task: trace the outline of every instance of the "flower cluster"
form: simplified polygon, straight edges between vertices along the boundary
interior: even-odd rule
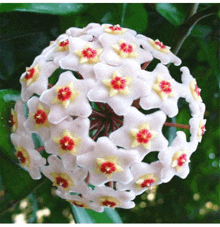
[[[34,180],[42,177],[41,173],[51,180],[58,196],[76,206],[103,212],[105,207],[113,208],[117,207],[129,209],[136,205],[133,201],[135,197],[154,186],[170,181],[174,175],[184,178],[188,175],[190,158],[200,142],[205,131],[205,122],[204,118],[205,106],[200,95],[201,90],[187,68],[182,66],[182,83],[175,81],[165,65],[173,63],[177,66],[181,65],[181,60],[171,52],[169,47],[160,42],[138,34],[133,30],[121,27],[117,25],[92,23],[82,29],[78,28],[70,28],[47,47],[43,51],[26,70],[22,75],[20,81],[22,86],[21,98],[11,111],[10,123],[12,131],[11,138],[16,150],[16,155],[22,166],[27,169]],[[178,131],[171,145],[162,133],[167,116],[171,118],[176,116],[179,110],[177,105],[179,98],[184,98],[189,104],[192,116],[189,122],[191,137],[188,143],[184,131]],[[35,147],[32,138],[32,133],[38,134],[44,144],[43,149]],[[152,72],[146,71],[145,67],[155,58],[161,61]],[[158,152],[158,160],[147,164],[145,158],[150,152]],[[55,84],[48,83],[59,70],[63,70]],[[147,114],[148,110],[157,109]]]

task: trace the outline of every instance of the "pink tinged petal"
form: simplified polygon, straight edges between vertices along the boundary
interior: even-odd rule
[[[89,23],[87,26],[82,29],[74,27],[68,28],[70,29],[66,30],[66,34],[70,36],[77,37],[84,35],[82,34],[90,33],[87,31],[90,31],[92,29],[96,29],[100,27],[100,24],[96,23]]]
[[[139,42],[143,47],[145,49],[151,52],[154,57],[160,60],[162,64],[174,63],[174,65],[179,66],[181,63],[181,59],[176,56],[170,51],[168,53],[164,53],[154,48],[150,43],[150,41],[151,39],[145,36],[139,34],[137,37],[139,41]]]
[[[41,177],[40,168],[44,166],[46,163],[46,159],[42,157],[38,151],[34,150],[34,146],[31,135],[28,133],[23,133],[19,135],[15,133],[14,132],[11,136],[11,138],[12,142],[15,147],[20,147],[25,149],[29,157],[29,164],[27,167],[25,164],[24,168],[26,168],[33,179],[40,179]],[[18,149],[17,151],[19,151]]]
[[[118,146],[121,146],[127,149],[131,148],[134,140],[134,138],[131,133],[132,128],[133,129],[137,129],[143,124],[147,122],[149,122],[149,124],[150,130],[157,133],[156,137],[152,138],[150,142],[150,148],[148,148],[148,149],[141,145],[134,148],[139,152],[141,160],[143,159],[145,155],[151,151],[159,151],[164,149],[168,146],[168,142],[165,138],[162,133],[162,128],[164,123],[166,119],[166,115],[162,111],[158,111],[152,114],[146,116],[133,107],[131,107],[128,112],[124,117],[124,125],[119,129],[110,134],[110,140]]]
[[[202,131],[201,127],[204,126],[203,128],[205,127],[206,121],[204,118],[205,109],[205,105],[204,103],[200,103],[199,105],[200,113],[199,115],[194,115],[189,121],[191,137],[190,136],[190,141],[198,145],[198,142],[201,142],[202,138],[203,135],[205,131],[204,128]]]
[[[90,63],[86,63],[80,64],[80,57],[74,52],[77,51],[81,51],[86,48],[87,43],[88,44],[91,44],[93,49],[102,49],[102,48],[99,42],[86,42],[77,38],[70,38],[70,51],[69,55],[68,55],[59,62],[62,69],[69,69],[75,71],[79,71],[82,76],[87,79],[88,78],[94,78],[94,76],[93,67],[95,63],[91,64]],[[99,55],[98,58],[100,57]]]
[[[159,108],[166,113],[169,117],[173,117],[177,115],[178,113],[178,108],[177,104],[178,100],[182,95],[182,94],[185,90],[183,85],[178,83],[172,79],[166,67],[161,64],[158,64],[157,66],[151,74],[152,74],[150,80],[151,89],[152,89],[149,95],[140,99],[140,105],[143,109],[148,110],[154,108]],[[166,81],[171,84],[172,94],[166,94],[161,92],[161,93],[157,90],[156,90],[155,86],[159,86],[160,82],[159,83],[160,79],[162,81]],[[146,80],[148,80],[148,77],[146,77]]]
[[[85,207],[83,208],[95,210],[97,212],[103,212],[103,210],[99,205],[99,204],[94,202],[90,202],[91,199],[86,197],[84,192],[82,192],[84,188],[83,185],[79,185],[81,188],[80,192],[81,190],[82,197],[81,197],[78,195],[63,194],[61,191],[57,190],[56,189],[56,194],[63,199],[67,200],[67,201],[76,206]],[[88,185],[87,188],[89,188]]]
[[[103,83],[98,82],[98,84],[97,82],[95,87],[94,85],[94,88],[89,91],[87,95],[89,100],[95,102],[99,102],[106,103],[108,99],[109,95],[109,93],[106,89],[102,84]]]
[[[79,155],[85,153],[93,151],[95,143],[89,136],[89,130],[90,122],[88,118],[81,118],[79,117],[74,120],[70,117],[67,118],[67,119],[63,121],[56,125],[52,125],[51,128],[52,133],[51,137],[50,142],[49,144],[45,143],[45,147],[47,147],[47,145],[52,146],[50,150],[52,151],[50,152],[56,152],[56,154],[60,154],[59,153],[60,146],[54,140],[55,138],[59,138],[61,139],[65,130],[69,130],[68,131],[76,140],[74,146],[76,150],[76,154],[74,155]],[[63,160],[67,158],[71,157],[71,154],[68,154],[68,150],[66,153],[61,155],[61,156]]]
[[[11,125],[14,124],[16,125],[15,130],[16,133],[19,134],[25,132],[25,129],[23,125],[26,120],[26,119],[24,111],[24,102],[23,104],[22,100],[18,100],[15,105],[14,109],[17,115],[17,123],[15,122],[11,122],[10,121]],[[13,126],[12,127],[13,129]]]
[[[93,36],[98,37],[102,35],[104,32],[105,34],[105,29],[110,27],[113,25],[109,24],[102,24],[101,27],[95,28],[88,31],[88,33],[92,34]],[[136,31],[129,29],[126,28],[126,31],[123,31],[122,35],[123,34],[127,32],[135,36],[137,34]],[[114,34],[111,36],[117,35],[121,35],[119,34]]]
[[[173,177],[175,174],[174,169],[168,168],[162,168],[161,173],[161,178],[162,182],[166,183],[170,181]]]
[[[114,66],[118,66],[122,64],[122,59],[111,47],[107,47],[105,48],[104,48],[103,52],[100,57],[100,61],[107,64]],[[123,62],[129,61],[127,60],[129,59],[124,59],[124,60]]]
[[[89,92],[88,97],[91,101],[95,101],[107,103],[112,107],[116,114],[121,115],[126,114],[133,101],[139,98],[139,97],[147,95],[150,91],[148,84],[137,78],[136,77],[139,73],[142,74],[142,71],[138,63],[134,62],[131,66],[130,64],[125,64],[119,67],[113,67],[102,63],[98,63],[98,64],[94,66],[94,71],[98,80],[95,87]],[[121,78],[130,78],[130,82],[126,86],[128,93],[124,94],[120,93],[116,94],[113,96],[111,92],[111,87],[107,86],[103,81],[112,80],[114,75],[117,71]]]
[[[23,101],[28,101],[29,98],[35,93],[39,95],[41,95],[46,89],[47,91],[48,83],[48,79],[58,67],[57,65],[56,65],[52,62],[47,62],[45,61],[43,56],[40,56],[36,57],[33,63],[30,67],[31,68],[37,65],[38,65],[39,73],[39,74],[38,78],[34,82],[27,86],[27,82],[23,80],[25,79],[26,73],[23,73],[21,77],[20,81],[22,85],[21,96]]]
[[[131,190],[137,195],[141,194],[152,186],[154,186],[162,183],[160,179],[160,174],[162,166],[162,164],[158,161],[157,161],[150,164],[144,163],[145,162],[136,163],[131,166],[131,171],[134,178],[130,183],[126,184],[117,183],[116,186],[118,190]],[[146,175],[153,175],[153,180],[156,180],[148,187],[141,187],[136,183],[140,178],[145,176]]]
[[[180,131],[176,132],[177,135],[173,141],[171,146],[167,149],[159,153],[158,157],[163,166],[162,172],[161,173],[161,177],[163,182],[168,182],[175,175],[176,175],[184,179],[189,173],[189,166],[190,158],[191,154],[197,149],[193,143],[188,143],[186,140],[186,136],[184,132]],[[177,169],[175,164],[174,166],[174,162],[179,158],[182,157],[182,154],[184,154],[186,159],[185,162],[180,165],[179,165]]]
[[[48,115],[49,107],[43,103],[40,102],[39,98],[38,98],[35,96],[30,99],[29,100],[27,103],[29,110],[29,116],[25,122],[24,123],[24,127],[27,131],[31,132],[35,132],[39,134],[42,140],[45,142],[50,139],[50,126],[48,120]],[[36,114],[38,110],[39,104],[43,107],[46,119],[44,124],[37,124],[34,119],[34,115]]]
[[[148,52],[140,48],[135,37],[128,33],[126,33],[126,34],[118,36],[112,36],[108,34],[104,34],[99,38],[104,48],[104,52],[102,54],[100,58],[102,62],[104,62],[108,64],[116,66],[121,65],[124,63],[128,63],[132,64],[133,61],[137,62],[141,64],[147,61],[151,61],[153,59],[152,55]],[[118,55],[116,51],[111,47],[114,45],[118,45],[118,43],[120,39],[124,39],[126,43],[134,45],[136,45],[136,47],[134,51],[134,52],[138,53],[136,57],[127,58],[123,58]],[[111,37],[111,39],[108,38]]]
[[[139,156],[137,151],[132,150],[130,151],[118,150],[116,146],[112,143],[110,141],[107,137],[100,137],[97,142],[94,152],[86,153],[88,154],[80,155],[78,158],[78,162],[79,166],[81,166],[85,168],[88,168],[90,173],[90,183],[94,185],[101,185],[111,180],[119,181],[121,182],[128,183],[132,178],[131,171],[130,173],[129,167],[131,164],[139,160]],[[102,162],[110,162],[114,163],[115,166],[116,164],[116,169],[109,175],[100,172],[97,168],[101,168],[101,163],[99,167],[99,165],[97,161],[97,158],[101,160],[101,159],[106,160]],[[112,158],[116,161],[110,161],[109,157],[114,157]]]
[[[102,198],[106,198],[106,200],[114,201],[115,203],[114,207],[111,208],[117,207],[120,207],[125,209],[129,209],[135,206],[134,202],[130,201],[135,198],[135,194],[132,192],[124,192],[116,191],[113,189],[108,187],[102,186],[100,187],[95,187],[94,193],[95,195],[94,199],[96,200],[94,201],[101,201],[98,199]]]
[[[194,95],[190,89],[192,88],[191,85],[191,83],[195,80],[190,73],[189,69],[186,67],[182,67],[181,66],[180,71],[182,71],[182,76],[181,78],[183,83],[186,88],[184,94],[183,92],[182,97],[184,97],[189,104],[189,106],[192,112],[192,115],[195,116],[200,114],[199,104],[202,102],[201,96],[200,95],[198,96],[197,97]],[[194,92],[195,94],[195,89]],[[194,98],[196,97],[196,99]]]
[[[71,171],[65,168],[62,161],[56,156],[52,155],[48,157],[49,166],[46,166],[42,168],[42,173],[53,182],[55,181],[54,177],[51,174],[55,173],[60,174],[65,174],[63,175],[68,177],[66,178],[65,176],[64,179],[68,180],[68,190],[73,191],[77,186],[77,185],[82,183],[86,177],[87,173],[88,172],[81,168],[77,168]],[[64,188],[61,186],[57,186],[58,189],[65,194],[69,192]]]
[[[76,116],[87,117],[91,114],[92,110],[87,98],[87,93],[93,84],[93,80],[79,80],[75,78],[71,72],[65,72],[61,74],[57,83],[54,87],[46,91],[41,95],[40,100],[50,106],[50,112],[48,118],[51,123],[56,124],[57,124],[68,117],[70,115]],[[57,93],[55,89],[56,86],[65,86],[70,82],[74,83],[73,84],[73,89],[77,96],[73,96],[73,100],[70,101],[68,106],[64,107],[61,102],[59,103],[52,103],[55,98],[56,98],[57,94]]]

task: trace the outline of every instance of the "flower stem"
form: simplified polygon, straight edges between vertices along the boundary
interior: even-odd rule
[[[142,66],[141,69],[143,69],[143,70],[147,68],[147,67],[150,63],[152,61],[147,61],[149,62],[145,62]]]
[[[85,183],[88,184],[89,182],[89,171],[85,180]]]
[[[196,13],[196,11],[198,7],[198,3],[194,3],[191,7],[187,18],[184,23],[179,26],[175,32],[176,36],[174,39],[173,45],[172,45],[171,49],[174,54],[177,55],[178,52],[182,46],[186,38],[190,35],[191,31],[193,28],[197,23],[197,22],[206,17],[212,15],[217,14],[218,10],[218,7],[216,6],[209,7]]]
[[[165,122],[164,125],[167,126],[181,128],[186,129],[190,129],[190,126],[188,125],[179,124],[175,123]]]
[[[113,181],[110,181],[108,185],[109,187],[113,188]]]
[[[39,152],[40,152],[46,149],[44,148],[46,147],[42,146],[38,148],[35,149]]]

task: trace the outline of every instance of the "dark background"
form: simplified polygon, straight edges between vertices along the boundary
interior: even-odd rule
[[[204,18],[196,24],[177,55],[182,59],[182,65],[177,67],[172,64],[169,68],[172,76],[180,82],[181,74],[179,70],[181,66],[187,66],[197,81],[198,85],[202,90],[201,95],[206,106],[205,119],[207,119],[206,132],[196,151],[191,157],[190,174],[185,180],[175,177],[168,183],[160,185],[152,191],[139,196],[135,199],[136,207],[130,210],[116,209],[125,223],[219,223],[219,193],[220,185],[219,178],[220,174],[219,169],[219,89],[220,85],[219,72],[219,13]],[[172,46],[180,34],[178,29],[188,16],[191,5],[187,3],[161,4],[126,3],[122,4],[97,3],[85,4],[72,3],[58,4],[28,4],[17,4],[8,3],[0,5],[0,116],[5,121],[8,117],[12,104],[9,100],[15,100],[21,88],[19,79],[25,68],[30,66],[35,58],[46,47],[69,27],[83,27],[91,22],[116,24],[133,29],[153,39],[158,39],[168,46]],[[27,222],[37,223],[36,211],[46,207],[50,209],[50,215],[41,219],[42,223],[70,223],[71,211],[70,204],[55,196],[50,181],[43,179],[36,181],[32,180],[27,173],[14,164],[13,150],[9,138],[9,129],[1,119],[0,158],[0,223],[12,223],[16,214],[25,213]],[[178,123],[187,125],[190,117],[188,106],[182,99],[179,103],[181,110],[174,120]],[[208,7],[214,6],[218,8],[219,4],[207,4],[201,3],[198,8],[198,12]],[[159,61],[154,60],[146,70],[152,71]],[[23,209],[20,204],[25,199],[29,204]],[[171,135],[176,131],[172,129],[168,131]],[[100,216],[99,222],[106,222]]]

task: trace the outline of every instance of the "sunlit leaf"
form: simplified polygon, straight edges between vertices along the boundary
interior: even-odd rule
[[[80,3],[61,3],[63,4],[55,3],[21,3],[17,4],[11,3],[1,3],[0,6],[0,12],[20,11],[27,12],[43,13],[50,14],[61,15],[65,15],[74,13],[78,13],[82,11],[84,7],[84,4]]]

